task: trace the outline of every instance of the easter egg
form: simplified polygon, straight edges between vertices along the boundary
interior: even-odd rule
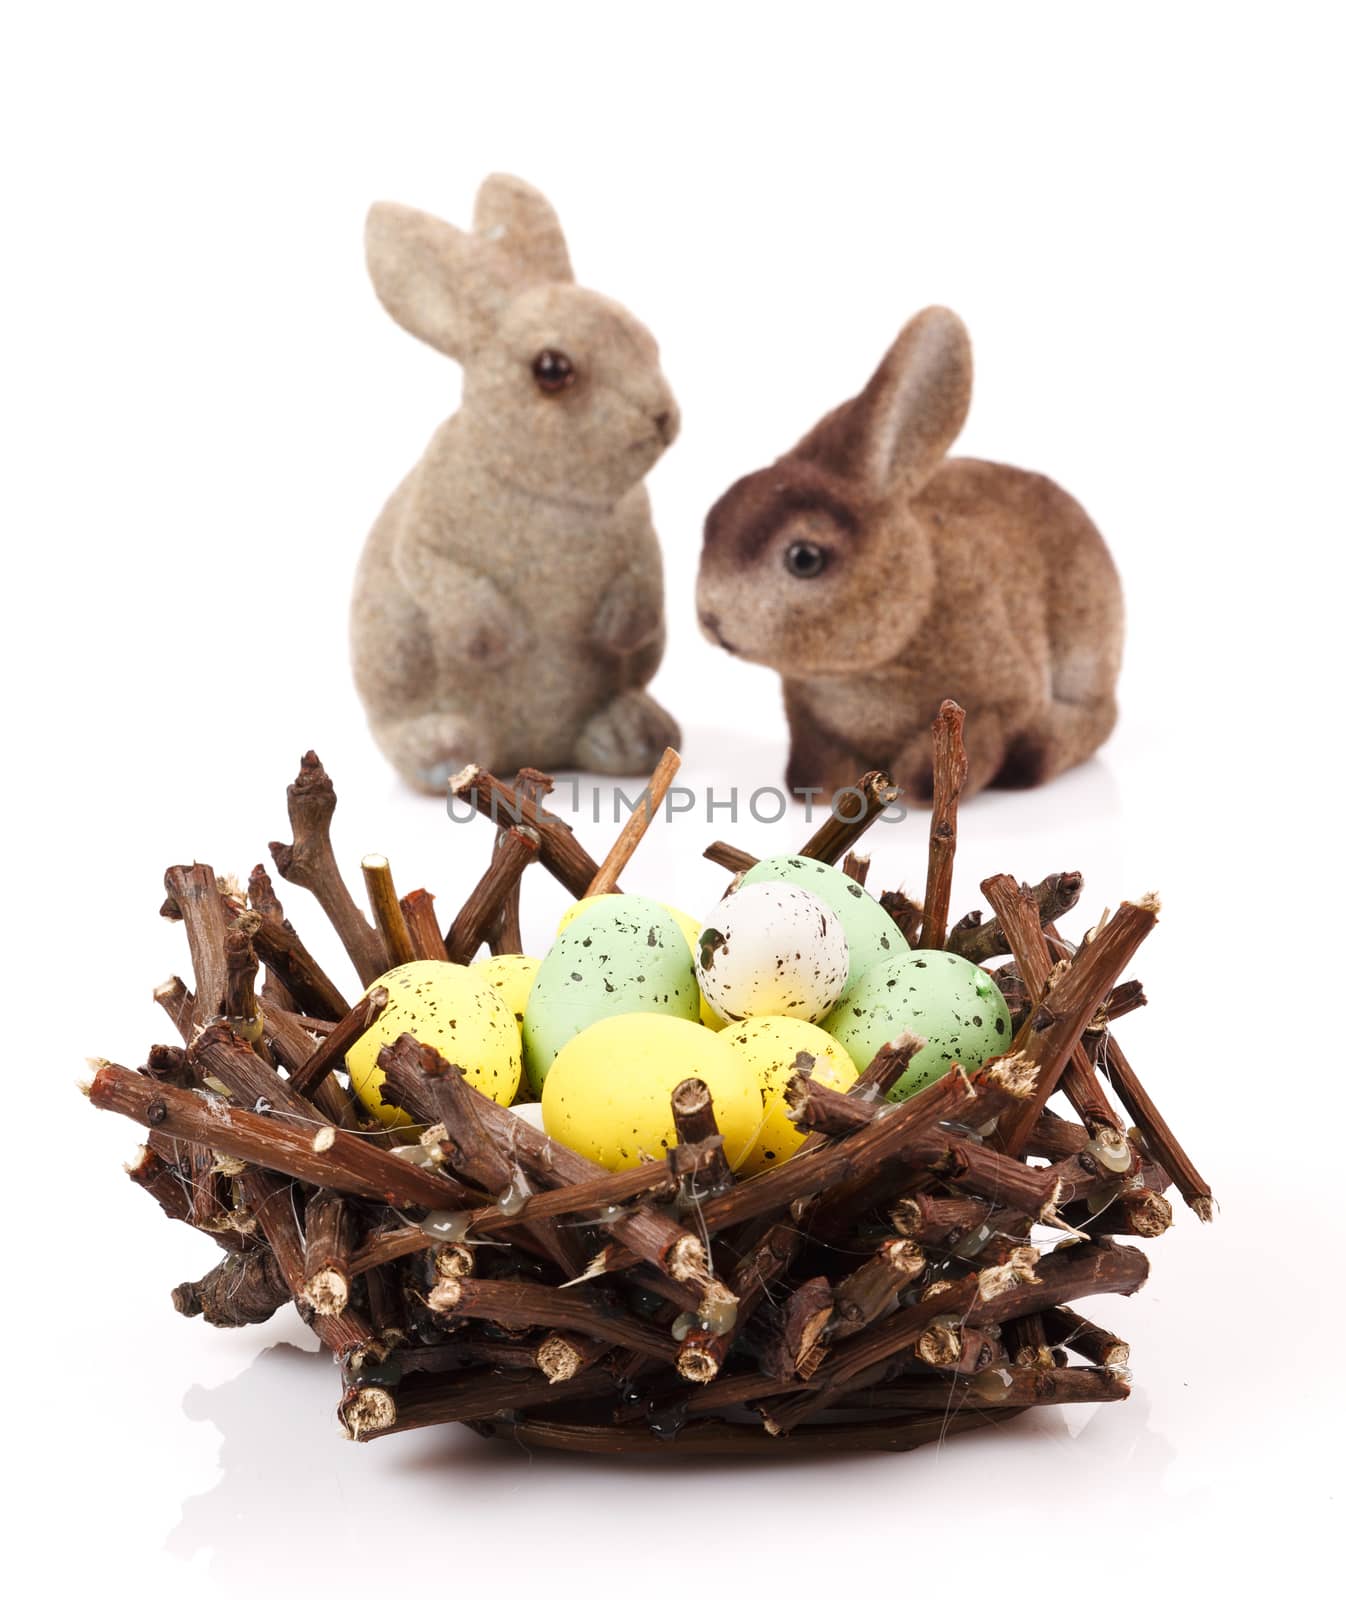
[[[910,949],[906,940],[884,908],[865,889],[839,869],[827,863],[800,856],[781,856],[761,859],[743,875],[739,889],[767,882],[786,882],[805,889],[829,905],[840,920],[850,954],[850,984],[855,984],[871,967],[890,960]]]
[[[917,950],[868,971],[847,993],[823,1026],[848,1051],[858,1070],[863,1071],[879,1048],[907,1029],[928,1041],[896,1084],[890,1098],[902,1100],[945,1074],[955,1061],[973,1073],[991,1056],[1007,1050],[1011,1037],[1010,1014],[998,987],[982,969],[950,952]]]
[[[689,951],[695,959],[699,930],[699,923],[688,914],[662,902],[657,902],[667,911],[682,931],[687,941]],[[575,901],[563,915],[557,929],[558,934],[566,930],[576,919],[592,907],[621,897],[614,895],[599,895]],[[701,1024],[718,1030],[725,1025],[724,1019],[718,1016],[705,998],[701,995],[699,1008]]]
[[[540,963],[523,1019],[524,1066],[535,1092],[539,1092],[562,1045],[600,1019],[633,1012],[651,1012],[694,1021],[698,1014],[699,996],[687,942],[671,914],[655,901],[632,895],[617,895],[596,904],[563,931]]]
[[[813,1074],[817,1081],[842,1093],[849,1090],[859,1073],[846,1050],[819,1026],[794,1018],[756,1017],[727,1027],[720,1036],[727,1047],[751,1066],[761,1094],[761,1123],[754,1141],[738,1170],[748,1175],[780,1164],[797,1150],[807,1135],[789,1119],[785,1090],[802,1050],[815,1058]]]
[[[540,962],[537,958],[516,954],[501,954],[474,963],[471,970],[485,978],[513,1014],[521,1030],[528,999]]]
[[[803,889],[776,881],[742,887],[724,899],[699,933],[696,959],[698,984],[717,1014],[732,1022],[751,1016],[792,1016],[812,1023],[827,1014],[846,987],[849,966],[847,944],[840,920],[825,902]]]
[[[632,1013],[598,1020],[566,1043],[556,1056],[542,1090],[543,1125],[550,1136],[612,1171],[633,1167],[646,1158],[661,1159],[678,1138],[670,1107],[671,1092],[685,1079],[696,1076],[708,1084],[728,1163],[733,1167],[749,1152],[761,1118],[761,1094],[750,1062],[723,1044],[724,1035],[711,1032],[690,1019],[651,1013]]]
[[[372,987],[386,987],[390,998],[381,1015],[347,1052],[346,1063],[356,1095],[369,1112],[387,1126],[411,1125],[412,1119],[403,1112],[384,1104],[379,1095],[385,1075],[377,1066],[378,1051],[407,1032],[461,1068],[470,1084],[501,1105],[509,1105],[518,1087],[521,1072],[519,1030],[511,1010],[477,967],[464,967],[444,961],[426,960],[403,964],[380,977]]]

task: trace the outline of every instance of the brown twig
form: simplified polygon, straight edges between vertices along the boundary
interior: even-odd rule
[[[1079,1247],[1036,1262],[1036,1250],[1021,1250],[1011,1263],[972,1274],[916,1305],[898,1311],[830,1352],[817,1376],[817,1385],[810,1393],[788,1397],[764,1412],[770,1432],[786,1432],[844,1395],[880,1382],[892,1357],[912,1349],[931,1323],[944,1316],[958,1319],[964,1326],[978,1326],[1044,1310],[1056,1304],[1098,1293],[1131,1294],[1144,1283],[1149,1267],[1140,1251],[1123,1247],[1104,1249]]]
[[[748,871],[758,863],[758,858],[745,851],[723,841],[716,841],[704,849],[703,857],[735,874]]]
[[[350,1259],[354,1243],[355,1217],[351,1204],[340,1191],[321,1188],[308,1198],[304,1213],[304,1245],[302,1299],[319,1315],[337,1315],[346,1309],[352,1281]]]
[[[243,911],[226,930],[224,941],[225,967],[225,985],[221,1003],[221,1011],[240,1038],[245,1039],[264,1060],[270,1060],[263,1035],[263,1024],[255,988],[259,965],[252,937],[261,921],[260,915],[252,911]]]
[[[864,774],[855,785],[838,789],[832,797],[827,818],[796,854],[833,864],[848,851],[879,818],[886,809],[900,798],[901,791],[886,772],[872,770]]]
[[[1130,1346],[1068,1307],[1051,1307],[1041,1314],[1048,1339],[1075,1350],[1094,1366],[1126,1368],[1130,1361]]]
[[[1210,1186],[1198,1171],[1135,1073],[1122,1050],[1110,1034],[1104,1033],[1098,1040],[1095,1056],[1096,1067],[1114,1090],[1128,1114],[1139,1128],[1150,1150],[1169,1175],[1188,1205],[1204,1223],[1213,1220],[1214,1204]]]
[[[396,891],[387,857],[380,854],[367,854],[362,859],[361,866],[371,911],[384,948],[384,971],[415,960],[415,951]]]
[[[335,1026],[321,1041],[301,1066],[291,1072],[290,1086],[300,1095],[312,1096],[333,1069],[342,1063],[347,1053],[361,1036],[378,1020],[388,1004],[389,994],[386,988],[379,985],[368,992]]]
[[[270,972],[277,976],[296,1005],[321,1018],[335,1021],[350,1009],[339,991],[309,952],[284,916],[268,873],[259,863],[250,874],[248,894],[251,907],[260,913],[263,920],[253,936],[255,948]]]
[[[446,960],[446,952],[434,908],[434,896],[421,887],[413,890],[401,899],[400,904],[414,960]]]
[[[450,783],[450,794],[455,798],[469,800],[479,812],[497,823],[507,820],[516,827],[527,827],[538,835],[540,862],[577,898],[583,898],[599,866],[560,820],[542,812],[536,803],[475,765],[471,765],[458,774]]]
[[[218,890],[214,872],[210,866],[198,863],[191,866],[174,866],[167,869],[164,880],[167,899],[161,913],[182,921],[187,934],[195,983],[192,1020],[196,1026],[221,1013],[227,980],[225,941],[228,918]]]
[[[330,827],[336,804],[335,790],[317,755],[311,750],[303,758],[297,778],[287,789],[287,806],[294,840],[289,845],[273,842],[269,849],[281,876],[313,893],[330,921],[364,985],[369,985],[386,970],[383,943],[378,933],[361,914],[340,873],[331,842]]]
[[[883,891],[880,897],[880,905],[887,911],[900,932],[910,945],[916,946],[924,913],[921,904],[908,896],[903,890]]]
[[[619,878],[661,805],[680,767],[681,757],[670,747],[663,752],[650,779],[605,859],[587,887],[586,895],[591,897],[616,891]]]
[[[293,1184],[270,1172],[251,1169],[240,1176],[239,1184],[276,1258],[277,1265],[293,1298],[302,1302],[305,1276],[304,1247],[297,1215]],[[339,1311],[313,1314],[312,1329],[334,1354],[350,1367],[358,1367],[368,1356],[378,1359],[385,1353],[365,1317],[348,1305]]]
[[[871,863],[870,855],[851,851],[845,856],[842,866],[843,873],[853,881],[863,886],[866,882]]]
[[[982,881],[981,889],[997,914],[997,922],[1010,949],[1032,1005],[1040,1001],[1053,973],[1054,962],[1041,921],[1036,893],[1003,873]],[[1122,1124],[1099,1087],[1084,1045],[1077,1042],[1061,1073],[1060,1086],[1091,1132],[1105,1126],[1122,1133]]]
[[[185,1317],[201,1316],[212,1326],[234,1328],[263,1323],[291,1298],[291,1293],[271,1249],[258,1249],[226,1257],[197,1282],[183,1282],[173,1290],[171,1297],[175,1310]]]
[[[498,917],[486,936],[492,955],[524,953],[520,917],[520,878],[502,897]],[[534,768],[524,767],[518,771],[511,786],[517,793],[540,807],[555,785],[551,776]],[[503,847],[509,828],[503,825],[497,831],[494,847],[497,852]]]
[[[581,1292],[511,1281],[458,1278],[443,1279],[429,1294],[429,1304],[436,1312],[488,1321],[507,1328],[539,1328],[570,1330],[612,1345],[671,1362],[676,1359],[677,1343],[666,1334],[637,1318],[601,1308]]]
[[[996,1136],[1001,1150],[1013,1156],[1021,1150],[1097,1008],[1154,925],[1158,915],[1158,900],[1146,895],[1137,903],[1124,902],[1113,919],[1081,948],[1058,982],[1053,983],[1019,1032],[1014,1045],[1040,1070],[1034,1096],[1011,1114]]]
[[[920,948],[939,949],[945,945],[957,837],[957,803],[969,769],[963,741],[964,710],[953,700],[945,699],[931,727],[934,747],[933,796],[929,841],[929,855]]]
[[[831,1341],[852,1337],[892,1310],[900,1293],[919,1277],[926,1265],[924,1253],[911,1238],[884,1240],[869,1258],[837,1284],[835,1295],[835,1322],[829,1336]]]
[[[176,1138],[196,1141],[220,1153],[319,1186],[329,1185],[357,1195],[399,1207],[460,1208],[470,1206],[474,1197],[451,1179],[413,1166],[345,1130],[324,1126],[314,1127],[316,1116],[300,1126],[281,1116],[266,1115],[232,1106],[220,1096],[205,1096],[156,1084],[139,1074],[106,1062],[96,1073],[88,1092],[93,1104]]]
[[[698,1200],[724,1192],[732,1186],[734,1180],[723,1150],[723,1139],[716,1120],[709,1087],[699,1078],[688,1078],[675,1087],[669,1103],[679,1142],[668,1150],[667,1159],[670,1171],[685,1192],[693,1193]]]
[[[946,945],[947,949],[977,965],[1011,953],[1012,947],[998,918],[982,923],[980,912],[973,912],[959,922],[950,932]],[[1050,874],[1030,890],[1037,909],[1038,926],[1044,926],[1062,917],[1077,904],[1083,887],[1083,876],[1077,872],[1059,872]]]
[[[540,839],[536,830],[529,827],[513,827],[506,831],[487,868],[456,916],[445,938],[445,946],[449,960],[465,964],[471,961],[499,917],[506,898],[517,886],[524,870],[539,854]]]

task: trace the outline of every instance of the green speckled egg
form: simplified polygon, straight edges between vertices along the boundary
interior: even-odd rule
[[[977,966],[949,952],[916,950],[871,969],[847,991],[822,1026],[848,1050],[859,1071],[864,1071],[879,1048],[907,1030],[928,1040],[896,1085],[890,1098],[902,1100],[944,1075],[956,1061],[972,1074],[990,1057],[1007,1051],[1012,1037],[1009,1011],[995,982]]]
[[[740,887],[778,880],[804,888],[833,908],[845,935],[850,957],[849,983],[852,988],[871,969],[910,950],[906,939],[883,907],[850,877],[832,865],[800,856],[781,856],[762,859],[744,875]]]
[[[687,939],[671,913],[656,901],[633,895],[618,895],[596,902],[561,932],[539,966],[523,1017],[523,1051],[525,1070],[535,1093],[539,1093],[558,1051],[573,1037],[603,1018],[633,1013],[658,1013],[696,1022],[701,1002]]]

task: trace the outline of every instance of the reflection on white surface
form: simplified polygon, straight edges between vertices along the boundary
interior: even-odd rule
[[[670,1494],[694,1512],[699,1538],[732,1540],[755,1528],[760,1569],[795,1575],[822,1551],[794,1550],[769,1533],[783,1505],[805,1497],[821,1520],[851,1518],[857,1505],[900,1504],[904,1526],[919,1521],[948,1533],[951,1506],[965,1503],[970,1486],[994,1479],[993,1525],[1037,1528],[1061,1520],[1065,1539],[1090,1537],[1085,1518],[1124,1499],[1130,1517],[1158,1516],[1175,1507],[1165,1480],[1175,1452],[1153,1427],[1144,1390],[1121,1405],[1049,1409],[1007,1423],[1002,1434],[976,1433],[899,1455],[873,1454],[806,1460],[622,1459],[535,1453],[452,1425],[358,1447],[341,1438],[333,1417],[337,1379],[326,1356],[282,1342],[261,1352],[248,1367],[213,1389],[194,1385],[183,1398],[187,1416],[220,1432],[220,1478],[208,1491],[188,1498],[164,1548],[180,1561],[202,1565],[226,1586],[271,1575],[321,1571],[326,1595],[374,1574],[402,1574],[446,1554],[441,1535],[451,1522],[455,1530],[451,1569],[459,1579],[485,1570],[513,1529],[510,1560],[519,1579],[548,1565],[559,1552],[576,1553],[586,1517],[599,1518],[607,1551],[641,1561],[668,1539]]]

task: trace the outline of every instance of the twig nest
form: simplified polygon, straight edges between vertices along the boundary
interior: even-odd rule
[[[945,1074],[956,1061],[970,1072],[1008,1048],[1012,1035],[1010,1015],[1001,991],[985,972],[959,956],[940,950],[917,950],[874,968],[853,985],[825,1023],[826,1031],[847,1050],[860,1071],[882,1045],[907,1030],[927,1040],[896,1085],[891,1097],[902,1100]]]
[[[883,906],[852,878],[830,863],[802,856],[780,856],[761,859],[743,875],[738,893],[757,885],[779,882],[803,888],[829,906],[840,922],[849,950],[849,981],[852,985],[871,968],[909,950],[908,942]]]
[[[441,960],[409,962],[382,975],[374,986],[388,990],[388,1002],[379,1017],[348,1051],[346,1059],[353,1089],[365,1108],[387,1126],[407,1126],[413,1120],[403,1112],[384,1103],[381,1096],[384,1074],[378,1065],[378,1052],[407,1032],[462,1068],[469,1084],[501,1105],[511,1104],[522,1076],[519,1032],[514,1013],[479,968],[465,968]]]
[[[717,1014],[732,1023],[754,1016],[786,1016],[812,1023],[826,1015],[844,991],[849,973],[849,950],[841,920],[823,900],[803,888],[776,882],[743,887],[723,900],[698,934],[696,977],[702,993]]]
[[[650,1159],[662,1160],[678,1138],[670,1104],[671,1091],[690,1076],[703,1080],[710,1091],[726,1157],[732,1168],[744,1159],[759,1131],[762,1103],[756,1075],[748,1060],[728,1048],[723,1037],[688,1019],[650,1013],[636,1013],[599,1020],[568,1042],[557,1055],[546,1078],[542,1096],[543,1123],[549,1136],[607,1169],[620,1171]]]

